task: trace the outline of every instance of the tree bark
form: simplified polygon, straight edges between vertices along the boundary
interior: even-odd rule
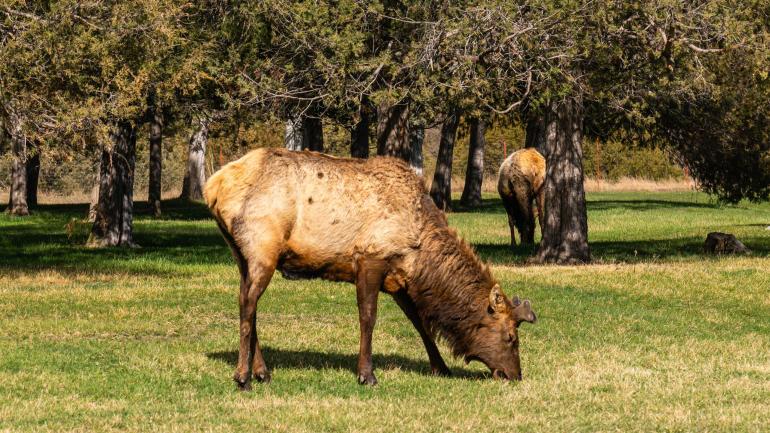
[[[289,119],[286,123],[284,138],[284,143],[287,149],[295,151],[308,150],[322,152],[324,151],[323,131],[323,126],[321,118],[312,118],[304,116],[298,119]]]
[[[377,154],[381,156],[391,156],[409,162],[412,155],[410,147],[409,121],[409,107],[404,102],[390,106],[382,104],[378,107],[377,142]]]
[[[36,207],[38,204],[38,190],[40,166],[40,147],[38,142],[34,141],[27,142],[33,152],[28,152],[26,166],[26,173],[27,179],[26,183],[27,197],[27,203],[29,207]]]
[[[525,134],[525,148],[536,148],[542,155],[545,143],[545,136],[546,128],[544,116],[535,116],[527,120]]]
[[[370,123],[372,114],[367,102],[366,101],[362,101],[359,111],[359,120],[351,131],[351,147],[350,149],[351,157],[356,158],[361,158],[365,159],[369,157],[369,137]]]
[[[149,124],[149,171],[148,194],[148,203],[153,216],[157,217],[161,217],[162,171],[162,145],[163,119],[162,113],[159,107],[153,105],[150,109]]]
[[[286,121],[284,139],[284,143],[286,148],[293,151],[300,151],[306,148],[305,140],[305,136],[302,119],[290,119]]]
[[[447,212],[451,210],[451,187],[452,167],[453,151],[459,119],[458,113],[450,113],[442,124],[439,151],[436,163],[436,167],[430,191],[430,195],[437,207],[442,210]]]
[[[95,219],[87,245],[91,247],[122,246],[132,247],[136,245],[133,240],[133,188],[136,148],[136,132],[133,126],[128,121],[119,121],[110,134],[112,144],[110,148],[105,147],[102,152],[100,171],[99,199],[96,208]]]
[[[203,118],[198,120],[198,126],[189,141],[188,163],[183,182],[182,192],[179,198],[191,201],[199,201],[203,199],[203,190],[206,179],[205,168],[205,155],[207,143],[209,121]]]
[[[422,177],[424,169],[423,146],[425,134],[425,129],[422,127],[413,127],[410,130],[410,155],[409,164],[416,174]]]
[[[23,216],[29,215],[29,210],[27,198],[27,139],[21,135],[21,129],[18,125],[10,124],[9,132],[11,145],[12,157],[11,179],[9,205],[7,211],[10,215]]]
[[[99,200],[99,195],[101,179],[101,160],[98,160],[95,166],[95,174],[92,188],[90,194],[90,202],[88,214],[87,218],[89,222],[95,222]]]
[[[9,200],[7,211],[10,215],[23,216],[29,215],[27,176],[27,162],[28,164],[27,140],[22,131],[21,123],[17,117],[9,114],[7,117],[3,118],[3,124],[0,124],[0,139],[6,140],[10,142],[12,161]]]
[[[320,152],[324,152],[323,128],[322,119],[317,117],[308,117],[303,119],[303,129],[305,136],[305,142],[308,150]]]
[[[585,197],[583,182],[582,151],[582,134],[583,112],[582,99],[577,98],[551,104],[544,118],[545,134],[543,153],[546,160],[545,205],[543,235],[538,252],[532,260],[538,263],[576,264],[590,262],[590,252],[588,244],[588,230]]]
[[[470,120],[470,130],[469,151],[465,181],[463,192],[461,198],[461,204],[466,207],[473,207],[480,206],[482,202],[481,194],[483,179],[485,144],[485,130],[486,126],[484,121],[476,118]]]

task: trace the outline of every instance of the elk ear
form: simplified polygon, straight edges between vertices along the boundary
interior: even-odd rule
[[[506,306],[505,297],[498,284],[495,284],[490,292],[489,299],[490,308],[495,312],[502,312]]]
[[[523,322],[535,323],[537,319],[534,311],[532,310],[530,300],[525,300],[513,309],[514,322],[515,321],[517,327]]]

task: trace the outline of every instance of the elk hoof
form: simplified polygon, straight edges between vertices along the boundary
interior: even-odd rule
[[[359,384],[364,385],[368,385],[373,386],[378,384],[377,380],[373,373],[363,373],[359,374],[358,379]]]
[[[254,379],[261,383],[270,383],[272,378],[270,373],[267,369],[263,371],[254,373]]]
[[[245,382],[236,381],[237,390],[245,392],[250,391],[253,389],[249,380],[243,381]]]
[[[234,375],[233,379],[235,382],[239,391],[251,391],[251,385],[249,379],[248,374],[242,374],[237,371]]]

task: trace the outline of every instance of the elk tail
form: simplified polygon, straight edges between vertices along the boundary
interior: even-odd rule
[[[223,171],[225,170],[220,170],[213,174],[207,181],[204,188],[204,197],[207,204],[211,211],[217,216],[216,208],[218,194],[223,180],[224,180]]]

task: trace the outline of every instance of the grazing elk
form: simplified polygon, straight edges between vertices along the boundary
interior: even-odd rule
[[[522,244],[533,244],[535,224],[533,205],[533,200],[537,200],[538,219],[542,235],[544,204],[544,192],[543,187],[546,169],[544,157],[535,148],[527,148],[516,151],[506,158],[499,169],[498,190],[508,215],[512,247],[516,245],[514,228],[518,229]]]
[[[249,366],[256,380],[269,381],[270,375],[261,352],[255,328],[256,305],[277,268],[286,278],[318,278],[355,283],[360,321],[360,347],[357,370],[359,383],[376,385],[371,358],[371,342],[376,316],[378,292],[383,291],[391,295],[418,331],[426,348],[433,373],[443,375],[450,373],[434,342],[435,335],[445,338],[456,356],[463,356],[466,361],[479,360],[490,368],[495,378],[521,379],[517,328],[522,321],[533,322],[537,319],[528,301],[508,300],[487,268],[447,224],[445,217],[431,201],[422,182],[405,163],[392,158],[342,159],[311,152],[292,152],[281,149],[258,149],[227,165],[211,177],[205,188],[205,198],[238,263],[241,275],[240,298],[240,350],[234,378],[240,389],[249,389]]]

